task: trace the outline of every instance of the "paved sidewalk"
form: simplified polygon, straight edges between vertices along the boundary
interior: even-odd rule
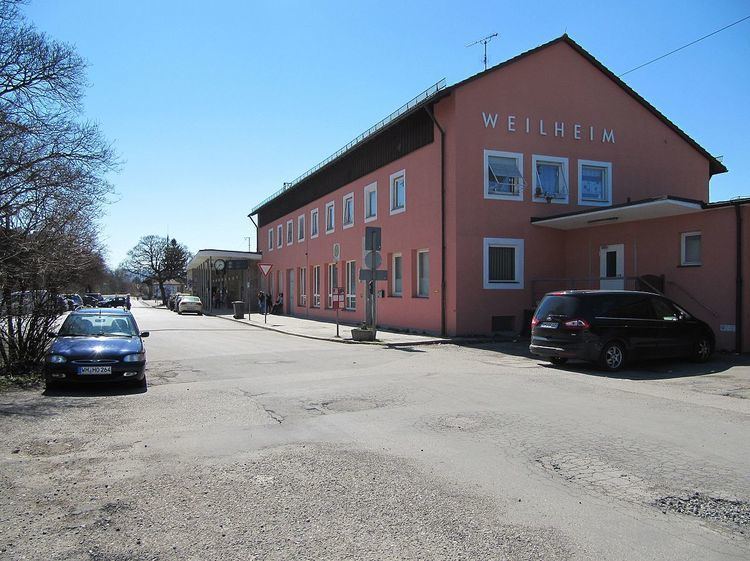
[[[357,342],[352,339],[351,332],[353,326],[341,324],[339,328],[340,337],[336,338],[336,327],[335,323],[289,316],[268,314],[266,323],[263,315],[258,313],[246,314],[244,319],[234,319],[232,310],[226,309],[220,309],[206,314],[224,319],[286,334],[313,339],[345,343],[351,343],[393,346],[408,346],[458,342],[456,338],[444,338],[435,336],[403,333],[378,330],[376,342]],[[165,309],[160,301],[150,300],[139,301],[151,307]]]

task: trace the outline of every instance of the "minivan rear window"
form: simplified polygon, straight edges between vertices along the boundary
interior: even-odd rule
[[[546,295],[538,307],[535,316],[538,318],[544,318],[550,315],[557,316],[571,317],[575,315],[580,303],[580,299],[573,296],[551,295]]]

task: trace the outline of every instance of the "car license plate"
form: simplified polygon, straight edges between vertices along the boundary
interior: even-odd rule
[[[542,322],[539,326],[543,328],[553,329],[557,329],[559,324],[557,323],[559,322]]]
[[[96,375],[111,374],[111,366],[84,366],[79,368],[79,375]]]

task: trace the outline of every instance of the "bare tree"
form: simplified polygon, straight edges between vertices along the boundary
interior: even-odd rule
[[[19,0],[0,0],[0,285],[2,292],[0,307],[0,372],[27,371],[29,364],[37,363],[44,351],[46,327],[54,318],[54,306],[49,305],[56,291],[78,279],[101,262],[97,221],[112,189],[105,176],[117,166],[116,157],[95,124],[80,120],[85,64],[73,47],[50,39],[25,21],[18,11]],[[29,319],[38,315],[40,322]]]
[[[126,260],[119,266],[144,281],[149,279],[158,285],[162,300],[165,304],[167,298],[163,283],[171,279],[184,280],[186,276],[186,266],[192,256],[186,246],[180,244],[174,239],[153,235],[149,235],[141,238],[137,244],[129,251]]]

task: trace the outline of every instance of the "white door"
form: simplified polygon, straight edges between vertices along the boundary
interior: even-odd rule
[[[600,249],[600,289],[611,290],[622,290],[625,288],[624,265],[624,244],[602,246]]]

